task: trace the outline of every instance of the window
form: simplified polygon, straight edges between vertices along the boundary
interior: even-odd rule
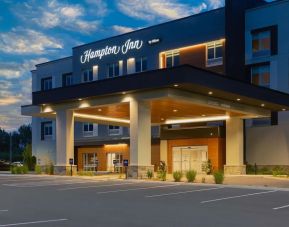
[[[108,73],[108,77],[110,78],[115,77],[120,75],[120,71],[119,62],[115,62],[117,63],[108,64],[107,68],[108,72],[106,73]]]
[[[136,70],[134,71],[138,72],[142,72],[147,70],[147,59],[146,57],[142,57],[137,59],[136,60]]]
[[[41,79],[41,90],[43,91],[47,90],[51,90],[52,88],[52,77],[47,77],[49,78],[45,78]]]
[[[119,126],[115,126],[109,125],[108,128],[108,134],[111,135],[121,135],[122,133],[122,128]]]
[[[69,86],[73,85],[73,80],[72,73],[65,73],[67,74],[63,74],[62,77],[62,83],[63,87]]]
[[[272,26],[254,30],[251,32],[252,36],[252,53],[253,57],[257,57],[274,55],[277,54],[277,50],[278,42],[277,38],[278,34],[278,30],[276,25]]]
[[[86,171],[97,171],[98,165],[99,164],[98,160],[97,153],[84,153],[83,156],[83,170]]]
[[[223,46],[222,41],[215,41],[207,44],[207,67],[221,65],[223,64]]]
[[[84,137],[88,137],[93,136],[94,127],[93,123],[83,123],[83,135]]]
[[[179,51],[177,50],[173,51],[169,51],[165,53],[166,66],[167,68],[179,65],[180,63]]]
[[[267,64],[256,65],[251,67],[251,83],[257,85],[270,88],[270,67],[269,63],[265,63]]]
[[[41,140],[51,140],[52,138],[53,133],[52,128],[52,122],[42,122],[41,125]]]
[[[93,81],[93,70],[91,69],[86,69],[88,70],[83,70],[82,73],[82,82],[88,82]]]

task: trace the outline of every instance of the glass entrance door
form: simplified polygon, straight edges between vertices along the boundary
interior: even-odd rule
[[[202,164],[208,160],[208,146],[192,146],[188,147],[173,147],[173,171],[180,171],[185,172],[189,170],[195,170],[198,172],[202,172]]]
[[[97,171],[98,163],[97,153],[84,153],[83,156],[83,170],[86,171]]]
[[[123,169],[123,155],[120,153],[107,153],[107,171],[112,172],[114,172],[121,173]]]

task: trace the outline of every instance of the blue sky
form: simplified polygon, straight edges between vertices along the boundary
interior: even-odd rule
[[[218,8],[223,6],[223,0],[81,0],[0,0],[0,127],[10,131],[16,129],[22,124],[30,123],[31,118],[21,116],[20,111],[20,105],[31,104],[31,77],[30,70],[34,69],[34,65],[43,62],[71,55],[72,51],[72,47],[85,43],[167,21],[198,13],[204,11]]]

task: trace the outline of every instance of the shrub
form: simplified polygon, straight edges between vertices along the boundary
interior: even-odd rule
[[[164,161],[160,161],[160,164],[158,170],[158,178],[163,181],[166,181],[166,165]]]
[[[37,165],[36,164],[35,169],[36,174],[41,174],[42,172],[41,166]]]
[[[95,175],[93,171],[79,171],[76,173],[80,176],[94,176]],[[71,174],[70,169],[68,175],[70,175]]]
[[[22,168],[22,174],[27,174],[29,170],[28,166],[27,165],[23,165],[25,166],[22,166],[21,170]]]
[[[286,171],[281,167],[279,166],[277,166],[273,168],[272,172],[273,176],[275,176],[286,175]]]
[[[148,179],[152,179],[153,177],[153,171],[149,169],[147,171],[147,175]]]
[[[188,182],[194,182],[196,177],[197,173],[195,170],[191,170],[186,172],[186,177]]]
[[[11,174],[16,174],[16,166],[11,166],[10,168]]]
[[[180,182],[183,175],[181,171],[177,171],[173,172],[173,177],[175,181],[176,182]]]
[[[55,174],[54,173],[54,166],[52,162],[48,164],[45,166],[45,173],[51,175]]]
[[[27,174],[28,172],[28,167],[26,166],[13,166],[9,169],[11,170],[11,174]]]
[[[219,171],[215,171],[217,172],[214,172],[213,177],[214,175],[214,180],[216,184],[223,184],[224,179],[224,175],[223,172]]]
[[[202,171],[206,173],[207,174],[212,174],[213,169],[212,164],[210,159],[202,164]]]
[[[258,172],[259,174],[266,175],[271,175],[272,173],[272,172],[269,168],[265,167],[261,168]]]

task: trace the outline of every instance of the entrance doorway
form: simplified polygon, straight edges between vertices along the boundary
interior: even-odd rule
[[[173,150],[173,171],[180,171],[185,172],[190,170],[194,170],[198,172],[202,172],[202,165],[203,163],[208,161],[208,146],[189,146],[187,147],[173,147],[172,152]]]
[[[83,156],[83,170],[86,171],[97,171],[98,164],[98,160],[97,153],[84,153]]]
[[[123,169],[123,154],[119,153],[107,153],[107,171],[110,172],[114,172],[121,173]]]

